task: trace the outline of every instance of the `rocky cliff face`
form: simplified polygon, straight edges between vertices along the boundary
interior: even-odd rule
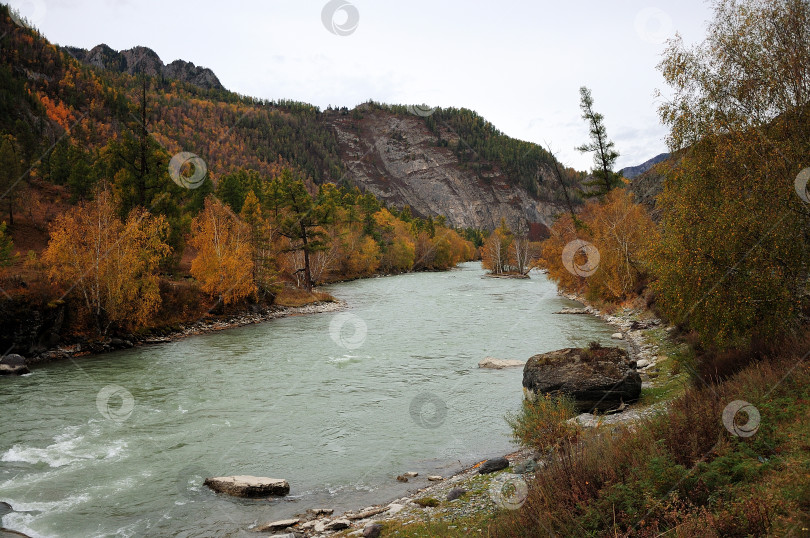
[[[157,53],[146,47],[137,47],[119,52],[102,43],[89,51],[84,49],[73,47],[66,47],[67,51],[74,57],[84,63],[100,68],[131,74],[144,73],[151,76],[160,76],[196,85],[205,89],[224,89],[216,75],[210,69],[204,68],[182,60],[177,60],[165,66]]]
[[[538,180],[541,186],[539,195],[535,196],[509,179],[496,163],[490,163],[490,170],[477,173],[462,165],[451,149],[437,145],[437,136],[429,131],[423,118],[413,115],[396,114],[379,110],[364,111],[361,118],[336,112],[326,114],[327,121],[336,132],[340,143],[340,150],[348,181],[393,206],[410,206],[413,213],[422,217],[444,215],[452,226],[494,229],[504,218],[511,229],[540,229],[551,224],[553,215],[564,211],[551,165],[538,171]],[[453,148],[459,139],[451,130],[442,131],[442,137]]]

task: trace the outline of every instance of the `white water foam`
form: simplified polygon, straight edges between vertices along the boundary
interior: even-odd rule
[[[38,448],[34,446],[17,444],[13,446],[0,456],[0,461],[9,462],[20,462],[33,464],[44,463],[53,468],[65,466],[75,462],[91,460],[110,460],[122,455],[128,444],[122,440],[116,440],[108,444],[94,444],[99,432],[97,427],[92,427],[89,433],[91,438],[86,441],[86,435],[79,434],[79,426],[68,426],[62,434],[54,436],[54,443],[44,448]]]

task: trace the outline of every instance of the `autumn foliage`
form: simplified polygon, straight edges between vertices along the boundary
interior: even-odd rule
[[[657,239],[657,230],[645,208],[633,201],[633,195],[624,189],[615,189],[609,192],[603,202],[592,201],[587,204],[575,222],[569,213],[562,215],[551,228],[551,237],[542,243],[542,258],[539,265],[548,271],[549,278],[557,282],[561,289],[608,301],[621,301],[633,295],[647,276],[650,249]],[[595,251],[578,250],[570,260],[574,266],[564,263],[566,246],[577,240],[585,241],[595,246]],[[599,259],[587,259],[589,252]],[[593,272],[587,263],[597,264]],[[588,271],[577,271],[577,267],[586,267]]]
[[[191,265],[191,274],[200,284],[202,290],[225,304],[231,304],[254,294],[257,288],[254,279],[254,262],[250,228],[223,203],[212,196],[206,199],[204,209],[192,222],[189,243],[198,252]]]
[[[157,273],[160,261],[171,253],[167,244],[168,224],[163,217],[151,215],[143,209],[134,209],[124,222],[118,218],[111,194],[107,188],[96,192],[94,201],[82,203],[56,219],[51,227],[49,244],[41,258],[51,279],[63,287],[66,293],[75,292],[88,312],[93,318],[99,331],[104,334],[112,327],[130,329],[145,325],[161,304]]]

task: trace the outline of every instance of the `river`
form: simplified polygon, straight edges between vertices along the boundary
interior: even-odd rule
[[[611,327],[591,316],[553,315],[556,310],[575,304],[557,296],[555,286],[538,272],[529,280],[483,278],[480,263],[467,263],[452,271],[374,278],[332,285],[327,290],[349,305],[343,312],[291,317],[170,342],[48,365],[25,377],[0,379],[0,499],[16,510],[3,516],[2,526],[36,536],[252,536],[249,526],[300,513],[311,507],[346,509],[387,502],[423,485],[426,474],[449,474],[471,462],[513,450],[504,416],[520,408],[522,368],[496,371],[477,369],[478,361],[487,356],[525,360],[533,354],[595,341],[610,342]],[[269,501],[237,499],[215,494],[201,485],[205,476],[248,474],[288,479],[292,488],[289,497]],[[421,476],[404,485],[393,479],[405,471],[418,471]]]

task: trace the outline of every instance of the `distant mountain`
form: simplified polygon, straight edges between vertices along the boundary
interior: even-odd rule
[[[140,46],[119,52],[104,44],[100,44],[90,50],[74,47],[63,47],[67,52],[79,61],[92,66],[132,75],[143,73],[151,76],[177,80],[195,85],[204,89],[220,90],[224,89],[216,75],[209,69],[181,60],[175,60],[166,66],[155,52],[149,48]]]
[[[645,172],[649,170],[655,165],[669,158],[670,154],[668,153],[662,153],[637,166],[626,167],[619,172],[628,179],[633,179]]]
[[[110,144],[123,135],[136,136],[141,85],[135,74],[147,75],[148,131],[168,156],[180,151],[193,152],[206,162],[209,177],[215,184],[222,176],[247,168],[269,177],[287,164],[300,170],[313,187],[328,182],[359,187],[394,207],[408,206],[416,217],[445,215],[450,226],[495,229],[503,218],[512,229],[529,229],[541,237],[556,215],[567,211],[558,176],[563,175],[576,205],[583,203],[575,194],[584,175],[562,165],[541,146],[507,136],[482,117],[469,109],[391,105],[369,102],[356,107],[322,110],[308,103],[247,97],[226,90],[212,71],[178,59],[166,66],[154,51],[144,46],[118,52],[105,44],[89,49],[53,46],[40,33],[15,23],[0,3],[0,35],[4,35],[0,55],[0,134],[14,134],[30,164],[38,164],[33,174],[47,181],[60,177],[58,166],[50,167],[56,144],[73,160],[84,159],[91,168],[99,151],[112,151]],[[101,177],[111,173],[100,168],[92,173]]]

